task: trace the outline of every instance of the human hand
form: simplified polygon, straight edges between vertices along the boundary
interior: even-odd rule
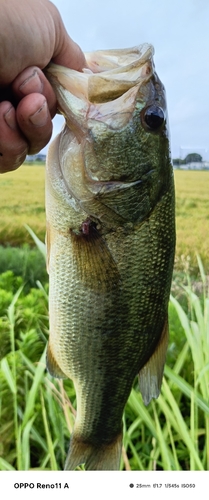
[[[52,88],[42,71],[50,61],[78,70],[86,66],[85,58],[79,46],[68,36],[59,13],[55,6],[48,0],[20,0],[17,5],[16,0],[0,0],[1,17],[0,46],[0,65],[1,69],[0,78],[0,173],[18,168],[24,160],[27,154],[34,154],[41,150],[49,141],[52,131],[52,119],[56,112],[56,98]]]

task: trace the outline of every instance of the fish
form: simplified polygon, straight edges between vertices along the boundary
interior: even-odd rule
[[[168,307],[175,252],[175,200],[173,170],[171,159],[168,118],[165,89],[155,70],[153,45],[146,43],[127,49],[95,51],[86,54],[87,67],[80,72],[50,63],[45,72],[56,94],[58,112],[64,116],[65,123],[59,135],[54,139],[49,148],[46,169],[46,227],[47,267],[49,275],[49,317],[50,329],[47,353],[47,367],[50,374],[58,378],[68,378],[73,381],[76,394],[77,412],[64,470],[73,470],[81,464],[85,464],[85,470],[119,470],[123,437],[122,419],[125,406],[137,375],[144,404],[148,405],[151,399],[159,397],[168,343]]]

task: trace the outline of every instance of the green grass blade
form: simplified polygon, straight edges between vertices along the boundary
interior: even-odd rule
[[[187,316],[179,302],[171,295],[170,298],[171,303],[174,305],[176,310],[179,317],[179,319],[184,330],[190,346],[191,348],[193,345],[193,338],[190,326],[189,320]]]
[[[174,383],[175,383],[178,388],[187,396],[191,399],[192,395],[194,396],[195,403],[197,404],[200,409],[204,411],[208,416],[209,414],[209,403],[208,403],[202,398],[200,394],[195,391],[194,391],[193,387],[180,376],[178,375],[171,369],[166,365],[164,371],[165,375]]]
[[[45,349],[38,364],[36,369],[34,378],[33,383],[29,392],[27,396],[27,400],[26,405],[23,421],[23,427],[24,427],[30,418],[34,410],[35,399],[38,391],[40,387],[45,369],[46,369],[46,365],[45,361],[46,357],[46,349]]]
[[[30,227],[26,224],[24,224],[25,227],[32,237],[34,241],[35,242],[37,247],[40,251],[46,260],[46,246],[37,236]]]
[[[16,394],[16,383],[13,376],[12,372],[9,366],[8,362],[6,358],[3,358],[1,362],[1,370],[4,377],[10,389],[13,394]]]
[[[145,407],[143,402],[139,399],[140,397],[139,393],[136,392],[135,389],[132,389],[131,393],[128,400],[128,404],[136,416],[140,415],[141,419],[146,423],[146,425],[150,430],[152,434],[155,438],[157,438],[156,427],[155,429],[155,424],[149,413],[148,409]]]
[[[189,349],[189,345],[186,341],[181,351],[178,356],[174,366],[173,369],[173,371],[177,374],[179,374],[181,371],[184,365],[185,364]]]
[[[190,415],[190,431],[191,439],[194,444],[195,448],[196,448],[196,437],[195,416],[195,408],[194,399],[194,395],[193,392],[191,396]],[[190,449],[190,470],[195,470],[195,463],[193,453],[192,454]]]
[[[128,445],[129,446],[131,451],[132,451],[132,454],[135,459],[136,464],[137,466],[137,470],[144,470],[143,462],[142,461],[139,454],[136,449],[136,448],[132,442],[132,440],[127,435],[127,440],[126,445]]]
[[[171,446],[173,454],[174,460],[174,470],[181,470],[181,466],[180,466],[177,455],[177,447],[175,446],[174,437],[171,428],[169,420],[167,420],[167,424],[168,432],[170,439]]]
[[[162,431],[158,416],[155,408],[155,404],[152,404],[154,415],[156,427],[156,430],[158,438],[158,444],[160,448],[161,451],[162,463],[163,470],[172,470],[172,467],[170,457],[170,451],[167,444],[166,440],[164,439],[164,435]]]
[[[204,265],[203,267],[202,261],[199,254],[197,252],[196,256],[197,260],[200,273],[201,277],[201,279],[204,286],[206,282],[206,275],[204,269]]]
[[[4,459],[0,457],[0,470],[3,471],[15,471],[15,469],[9,462]]]
[[[22,448],[22,469],[25,470],[29,470],[30,468],[30,435],[32,426],[36,416],[33,416],[27,423],[23,431],[22,436],[22,440],[21,444]]]
[[[187,426],[182,415],[173,395],[165,379],[164,379],[162,388],[163,396],[161,394],[157,401],[157,402],[162,410],[165,414],[176,431],[179,433],[180,437],[187,447],[189,451],[192,455],[196,465],[197,470],[205,470],[198,455],[195,448],[194,444],[192,440]],[[169,407],[168,405],[167,401],[169,403]]]
[[[22,351],[20,351],[20,355],[25,365],[28,366],[30,372],[35,375],[36,371],[36,366],[29,360],[27,356],[26,357]]]
[[[31,439],[41,447],[39,448],[45,452],[49,451],[48,450],[47,445],[45,439],[41,436],[39,431],[33,426],[31,429]]]
[[[51,467],[51,470],[58,470],[57,465],[56,458],[55,458],[53,442],[51,436],[49,426],[48,424],[46,411],[44,399],[43,394],[43,392],[41,392],[41,396],[42,410],[43,419],[46,436],[49,454]]]
[[[15,306],[18,299],[24,287],[24,285],[22,285],[15,294],[11,303],[8,308],[8,317],[11,325],[14,325],[15,323]]]

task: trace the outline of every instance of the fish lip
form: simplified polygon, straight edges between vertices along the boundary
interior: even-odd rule
[[[126,50],[122,49],[109,51],[97,51],[93,53],[98,59],[102,58],[103,63],[105,60],[105,65],[100,67],[98,62],[91,61],[92,53],[85,53],[89,68],[93,67],[93,72],[86,72],[85,67],[83,72],[81,72],[51,63],[45,68],[45,73],[55,91],[59,91],[58,87],[61,86],[69,91],[75,98],[82,99],[88,104],[105,103],[109,101],[113,101],[118,97],[122,96],[126,91],[133,87],[149,80],[152,76],[154,72],[154,65],[153,58],[154,50],[152,45],[148,44],[143,44]],[[111,58],[113,60],[111,69],[108,66],[108,62]],[[60,109],[61,113],[64,110]]]
[[[85,57],[88,64],[88,69],[90,69],[94,75],[96,73],[99,74],[116,74],[121,71],[122,68],[130,70],[136,63],[140,59],[142,63],[151,59],[153,63],[154,48],[153,45],[148,43],[144,43],[137,46],[132,47],[128,49],[120,49],[100,50],[92,52],[86,52]],[[129,59],[129,64],[123,62]]]

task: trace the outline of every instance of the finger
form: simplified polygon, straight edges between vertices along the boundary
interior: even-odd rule
[[[55,43],[53,53],[51,57],[53,62],[76,70],[81,72],[84,67],[88,67],[85,58],[85,56],[78,44],[74,42],[68,34],[65,27],[60,14],[58,10],[54,4],[50,2],[49,7],[51,11],[54,20],[55,32]]]
[[[44,148],[49,141],[51,137],[52,131],[52,124],[51,117],[45,97],[42,95],[37,93],[33,93],[24,97],[19,103],[16,110],[16,115],[18,124],[20,129],[22,133],[26,139],[29,146],[28,154],[34,154]]]
[[[82,71],[83,68],[88,67],[88,65],[86,61],[85,56],[78,44],[73,41],[65,31],[65,35],[63,38],[61,48],[59,45],[58,52],[59,53],[53,55],[53,62],[57,64],[72,68],[78,71]]]
[[[42,94],[46,98],[49,110],[52,118],[56,115],[56,97],[54,92],[49,82],[42,71],[37,67],[33,66],[26,69],[20,73],[14,81],[12,85],[13,92],[18,100],[19,100],[28,95],[32,93],[38,93]]]
[[[28,151],[28,146],[27,142],[23,137],[18,127],[15,114],[15,110],[11,103],[6,101],[0,104],[0,173],[2,173],[13,170],[17,169],[23,162],[25,158]]]

